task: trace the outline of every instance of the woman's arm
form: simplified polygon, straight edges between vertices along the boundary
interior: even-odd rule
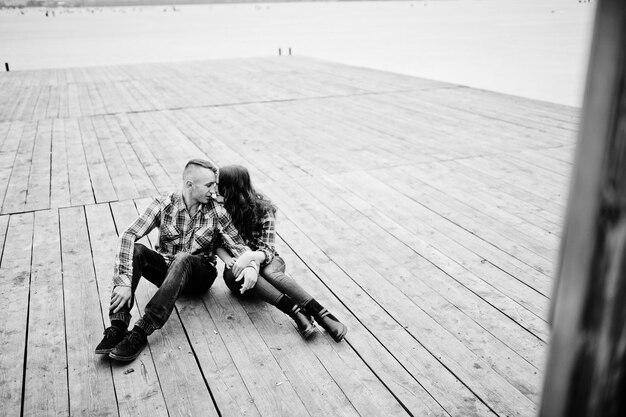
[[[246,267],[253,261],[259,266],[265,261],[266,257],[265,253],[262,251],[256,250],[258,251],[253,251],[247,252],[243,254],[238,258],[234,262],[232,266],[233,273],[236,277]]]

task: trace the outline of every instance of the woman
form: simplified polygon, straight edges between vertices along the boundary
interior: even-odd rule
[[[254,260],[260,267],[260,274],[254,287],[248,291],[254,295],[275,306],[293,319],[303,337],[308,338],[315,329],[310,317],[314,318],[316,322],[330,334],[336,342],[341,342],[347,331],[347,327],[341,323],[321,305],[291,277],[285,274],[285,262],[275,251],[275,208],[268,199],[257,193],[252,186],[248,170],[243,166],[231,165],[223,167],[219,170],[218,190],[223,197],[225,206],[242,238],[252,250],[237,259],[232,258],[226,250],[219,248],[217,252],[226,265],[223,276],[227,286],[235,293],[241,292],[242,281],[236,281],[237,273]]]

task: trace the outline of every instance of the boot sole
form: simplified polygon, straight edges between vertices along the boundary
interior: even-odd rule
[[[337,337],[333,337],[334,341],[338,343],[342,341],[347,333],[347,328],[344,324],[343,330]]]
[[[95,350],[95,354],[108,354],[114,349],[112,348],[108,349],[97,349]]]
[[[311,337],[315,332],[316,328],[314,327],[312,327],[309,331],[305,332],[299,332],[304,339],[307,339]]]
[[[114,359],[120,361],[127,362],[131,361],[138,357],[147,345],[148,344],[144,344],[134,355],[128,356],[121,356],[117,355],[111,351],[108,356],[112,359]]]

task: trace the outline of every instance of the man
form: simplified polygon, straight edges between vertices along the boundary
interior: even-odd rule
[[[115,263],[112,292],[109,315],[111,326],[105,330],[104,337],[94,351],[98,354],[108,354],[111,358],[123,361],[130,361],[136,358],[147,344],[147,336],[164,325],[173,310],[175,302],[181,293],[201,294],[207,291],[217,276],[214,253],[217,245],[225,245],[233,255],[238,256],[249,250],[240,237],[224,207],[213,198],[216,193],[217,167],[209,161],[194,159],[188,162],[183,171],[183,189],[164,197],[156,198],[142,215],[135,220],[120,237]],[[135,291],[142,275],[159,288],[145,308],[143,317],[137,321],[132,331],[126,332],[131,318],[130,311],[133,305]],[[259,266],[253,261],[238,276],[239,281],[243,280],[242,290],[248,290],[256,284]],[[158,226],[160,234],[158,252],[135,242]]]

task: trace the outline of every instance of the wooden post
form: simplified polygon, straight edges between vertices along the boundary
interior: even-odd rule
[[[292,55],[291,51],[291,47],[289,47],[289,55]]]
[[[552,331],[540,413],[542,417],[577,417],[581,416],[614,417],[626,415],[626,260],[626,2],[622,0],[598,0],[587,82],[560,256],[560,263],[552,304],[551,319]]]
[[[9,72],[9,63],[7,62],[5,62],[5,66],[6,72]]]
[[[279,56],[281,56],[282,55],[281,50],[281,48],[278,49]]]

